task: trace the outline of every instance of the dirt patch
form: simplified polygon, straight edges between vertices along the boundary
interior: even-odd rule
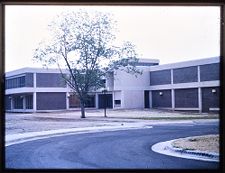
[[[191,137],[179,139],[177,140],[172,142],[172,146],[174,147],[191,150],[197,150],[209,152],[214,152],[219,153],[219,135],[204,135],[206,136],[201,136]]]
[[[139,123],[149,125],[149,123],[164,123],[168,120],[169,121],[186,120],[190,120],[211,119],[211,118],[216,120],[214,121],[218,121],[218,114],[213,115],[205,114],[192,114],[184,115],[178,112],[174,112],[164,111],[152,109],[145,109],[117,110],[107,109],[107,118],[104,117],[104,109],[91,110],[87,109],[86,112],[86,118],[80,118],[80,110],[63,111],[46,113],[29,113],[25,114],[19,113],[5,113],[5,128],[6,134],[24,133],[29,132],[42,131],[59,129],[70,128],[74,128],[91,127],[104,125],[113,126],[119,126],[124,123],[131,125],[134,123]]]

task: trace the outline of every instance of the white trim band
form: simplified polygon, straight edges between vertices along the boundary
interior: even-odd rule
[[[150,86],[149,89],[152,90],[161,90],[176,89],[195,88],[210,87],[215,87],[220,86],[220,81],[218,80],[216,81],[209,81],[199,82],[183,83],[174,84],[158,85]]]

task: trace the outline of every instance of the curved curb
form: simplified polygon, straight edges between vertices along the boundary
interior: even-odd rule
[[[169,149],[175,152],[190,154],[199,156],[211,158],[214,159],[212,158],[216,159],[219,159],[219,154],[217,153],[211,152],[207,152],[196,150],[188,150],[180,148],[176,148],[176,147],[171,146],[167,148],[169,148]]]
[[[171,145],[171,143],[177,139],[172,140],[158,143],[155,144],[151,147],[152,151],[162,154],[177,157],[189,159],[192,159],[204,161],[219,162],[219,155],[218,153],[210,152],[206,152],[195,150],[187,150],[179,148],[176,148]]]

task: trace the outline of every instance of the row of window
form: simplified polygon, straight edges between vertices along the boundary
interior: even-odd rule
[[[25,109],[23,108],[28,109],[33,109],[33,97],[32,95],[29,95],[25,96],[16,96],[12,98],[10,99],[12,99],[13,109]],[[25,98],[25,101],[24,100]],[[25,106],[24,104],[25,103]]]
[[[61,87],[65,88],[66,87],[66,83],[62,77],[62,75],[57,73],[52,74],[44,73],[37,73],[36,79],[36,83],[37,87]],[[31,73],[26,73],[24,76],[11,78],[12,79],[6,79],[5,86],[6,89],[16,88],[25,87],[33,87],[33,74]],[[26,74],[26,78],[25,76]]]
[[[185,83],[194,82],[198,82],[198,71],[197,66],[192,66],[190,67],[189,67],[173,69],[173,82],[174,84],[179,83]],[[215,63],[213,64],[201,65],[200,68],[200,72],[199,77],[200,75],[200,81],[208,81],[219,80],[219,63]],[[150,72],[150,85],[158,85],[171,84],[172,82],[171,69],[167,69],[169,70],[162,70]]]
[[[25,87],[25,76],[20,76],[22,77],[19,77],[11,79],[7,79],[6,82],[6,87],[5,85],[6,89],[14,88]]]

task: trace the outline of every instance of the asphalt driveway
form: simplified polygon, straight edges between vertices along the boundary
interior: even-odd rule
[[[218,123],[187,123],[185,124],[169,124],[153,125],[153,128],[107,132],[95,133],[78,134],[56,137],[52,137],[44,139],[31,141],[6,147],[6,167],[9,168],[23,169],[48,168],[85,169],[124,169],[202,169],[217,169],[220,163],[186,159],[163,155],[156,153],[151,150],[151,146],[155,143],[182,137],[210,134],[218,134]]]

